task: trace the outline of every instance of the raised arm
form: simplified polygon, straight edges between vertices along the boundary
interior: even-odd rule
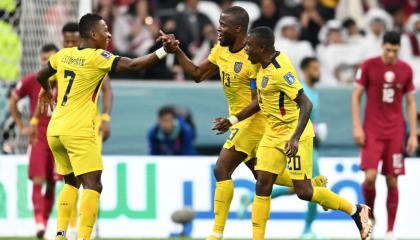
[[[186,73],[187,73],[193,77],[194,81],[198,83],[203,81],[207,79],[213,75],[218,71],[218,66],[213,64],[207,59],[205,60],[199,65],[198,66],[193,63],[179,47],[178,47],[176,51],[175,50],[175,55],[179,63]]]
[[[285,149],[286,155],[290,158],[295,156],[298,150],[298,146],[300,138],[303,132],[304,131],[309,120],[313,105],[309,99],[306,95],[307,94],[302,93],[294,100],[297,104],[299,109],[300,109],[299,113],[297,126],[291,138],[286,144]]]
[[[352,103],[351,101],[352,107],[352,111],[353,131],[353,137],[356,144],[362,146],[365,144],[365,137],[361,122],[360,113],[361,103],[361,99],[364,92],[364,90],[362,86],[356,85],[353,91],[352,96]]]

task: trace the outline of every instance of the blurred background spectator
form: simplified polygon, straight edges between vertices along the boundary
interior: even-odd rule
[[[176,113],[174,106],[163,106],[158,113],[158,123],[149,130],[148,138],[150,153],[150,155],[195,155],[196,151],[193,145],[193,142],[195,138],[195,133],[190,123],[188,123],[184,117]]]
[[[262,26],[266,26],[274,30],[274,28],[279,18],[278,13],[277,7],[274,1],[275,0],[261,0],[261,6],[260,4],[261,10],[261,16],[257,20],[253,22],[252,27],[253,28]]]
[[[300,30],[300,25],[298,19],[290,16],[287,16],[280,19],[275,28],[274,35],[275,33],[275,46],[277,50],[283,51],[287,53],[292,62],[293,66],[299,66],[301,62],[305,57],[309,57],[314,56],[314,52],[311,45],[308,41],[304,40],[299,40]]]

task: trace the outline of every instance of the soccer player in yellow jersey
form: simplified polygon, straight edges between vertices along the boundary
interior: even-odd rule
[[[45,111],[49,106],[54,105],[50,86],[47,79],[57,73],[58,96],[57,103],[47,130],[48,142],[55,159],[58,173],[64,176],[65,184],[58,199],[57,230],[56,239],[65,239],[69,218],[76,200],[78,189],[77,181],[80,181],[84,188],[80,205],[80,218],[78,234],[78,240],[91,240],[91,233],[97,217],[99,206],[99,197],[102,190],[101,177],[103,166],[97,138],[95,122],[98,94],[105,76],[110,71],[139,71],[165,57],[167,53],[164,47],[151,54],[133,59],[116,56],[104,50],[111,37],[105,22],[98,14],[86,14],[80,19],[79,26],[81,41],[78,47],[62,49],[49,60],[49,64],[38,72],[37,79],[45,91],[40,94],[41,111]]]
[[[256,194],[252,207],[253,240],[264,240],[266,222],[269,218],[272,186],[276,177],[284,172],[287,166],[291,176],[296,194],[300,199],[317,203],[327,209],[340,210],[352,216],[359,230],[362,239],[366,239],[370,235],[371,225],[368,217],[369,209],[366,205],[354,205],[327,188],[313,187],[311,183],[312,173],[312,155],[314,131],[310,119],[312,104],[303,91],[302,86],[297,78],[297,74],[288,57],[284,52],[277,52],[274,47],[274,34],[268,27],[259,27],[251,30],[247,39],[246,46],[250,61],[257,67],[257,80],[258,100],[253,101],[249,106],[235,116],[239,122],[260,111],[266,116],[268,122],[265,133],[259,145],[255,169],[257,173]],[[230,125],[228,119],[222,119],[216,127],[219,130],[224,131]]]
[[[175,53],[177,59],[184,70],[194,78],[196,82],[201,82],[219,71],[219,73],[228,105],[229,115],[235,115],[252,101],[252,99],[256,99],[255,76],[252,65],[244,48],[249,22],[249,15],[242,7],[234,6],[223,11],[219,20],[220,25],[218,29],[218,42],[213,48],[207,60],[197,66],[184,54],[179,47]],[[223,234],[231,202],[233,197],[234,187],[232,179],[232,174],[240,163],[244,162],[251,171],[255,174],[254,170],[256,153],[258,144],[263,136],[266,122],[262,113],[258,113],[253,116],[237,124],[230,128],[230,134],[221,151],[214,170],[214,174],[217,182],[214,197],[214,218],[213,232],[208,238],[208,240],[219,240],[223,238]],[[284,171],[276,180],[274,184],[292,186],[292,182],[288,171]],[[170,40],[169,35],[162,37],[165,44],[170,44]],[[215,119],[216,123],[220,119]]]

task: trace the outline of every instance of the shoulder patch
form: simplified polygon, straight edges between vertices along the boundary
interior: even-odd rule
[[[293,72],[288,72],[284,77],[284,78],[289,85],[291,85],[295,82],[295,78],[292,73]]]
[[[102,50],[101,56],[105,57],[104,58],[108,59],[112,57],[112,53],[109,52],[105,50],[103,52]]]

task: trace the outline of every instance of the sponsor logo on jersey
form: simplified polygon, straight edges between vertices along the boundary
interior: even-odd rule
[[[234,66],[234,70],[237,74],[238,73],[241,71],[243,64],[242,62],[235,62]]]
[[[267,76],[263,76],[262,83],[261,84],[262,88],[264,88],[268,85],[269,77]]]
[[[288,72],[284,77],[284,78],[290,86],[292,84],[295,82],[295,79],[292,73],[290,72]]]

